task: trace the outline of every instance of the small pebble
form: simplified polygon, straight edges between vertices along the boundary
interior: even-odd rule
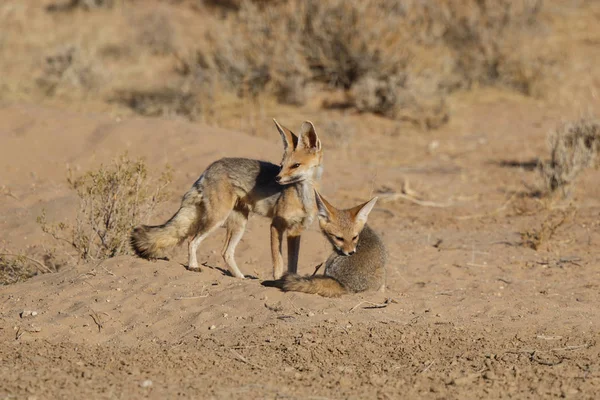
[[[24,310],[19,314],[21,318],[32,317],[36,316],[38,314],[37,311]]]
[[[148,388],[152,386],[153,384],[154,383],[150,380],[145,380],[139,385],[143,388]]]
[[[209,328],[209,330],[213,330],[217,328],[216,327],[215,325],[211,325]]]

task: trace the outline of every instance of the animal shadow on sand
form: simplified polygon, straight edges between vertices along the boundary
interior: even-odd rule
[[[229,270],[221,267],[210,265],[209,265],[207,261],[206,261],[201,264],[204,267],[214,270],[219,271],[223,276],[234,277]],[[259,278],[255,276],[246,274],[243,276],[248,279],[254,280],[258,280]],[[200,271],[193,271],[189,270],[189,266],[185,264],[181,263],[179,264],[183,266],[183,267],[192,272],[202,272]]]

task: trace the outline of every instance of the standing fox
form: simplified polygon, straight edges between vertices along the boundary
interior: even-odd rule
[[[274,278],[278,280],[283,274],[282,237],[287,232],[288,256],[288,272],[296,273],[297,269],[301,232],[310,225],[316,213],[314,187],[321,179],[323,153],[320,141],[312,123],[305,120],[298,136],[274,121],[284,143],[284,155],[280,166],[267,162],[241,158],[224,158],[213,163],[204,171],[183,198],[181,206],[175,215],[161,226],[136,226],[131,235],[131,245],[138,256],[145,258],[157,258],[163,256],[163,250],[181,243],[190,237],[188,270],[200,271],[196,256],[197,248],[206,237],[225,223],[227,233],[222,255],[232,275],[239,278],[244,278],[235,261],[235,249],[243,235],[250,212],[271,218],[271,245]]]
[[[343,294],[360,292],[368,290],[385,290],[385,273],[386,251],[383,243],[376,233],[366,224],[368,215],[377,201],[376,197],[361,205],[345,210],[339,210],[334,207],[315,191],[319,222],[322,232],[332,245],[334,251],[326,261],[324,275],[317,275],[302,277],[292,273],[284,276],[279,285],[284,291],[295,291],[321,295],[327,297],[337,297]]]

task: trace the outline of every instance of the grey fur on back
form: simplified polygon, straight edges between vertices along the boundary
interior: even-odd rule
[[[333,253],[326,262],[325,269],[325,275],[332,277],[339,281],[348,291],[355,292],[359,292],[367,290],[378,290],[383,288],[385,284],[385,266],[387,259],[387,253],[384,244],[376,233],[366,224],[360,234],[355,255],[345,256]]]
[[[270,217],[273,207],[286,187],[275,183],[275,176],[281,171],[279,166],[268,162],[243,158],[223,158],[211,164],[192,186],[200,192],[217,188],[224,184],[231,185],[228,189],[233,190],[239,199],[234,208],[244,209],[263,216]]]

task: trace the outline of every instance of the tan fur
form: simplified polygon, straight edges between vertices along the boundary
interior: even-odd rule
[[[282,278],[283,282],[282,289],[285,291],[294,291],[320,295],[326,297],[338,297],[344,294],[348,293],[347,289],[335,279],[331,277],[322,275],[308,276],[304,277],[294,274],[287,274]]]
[[[336,297],[345,293],[353,293],[371,290],[385,290],[385,265],[387,256],[384,244],[375,232],[366,224],[367,218],[377,199],[377,197],[365,203],[347,210],[338,210],[317,193],[315,193],[318,210],[319,223],[323,233],[333,246],[334,251],[326,261],[324,275],[300,277],[296,275],[288,275],[283,278],[282,289],[286,291],[296,291],[321,295],[328,297]]]
[[[134,229],[131,236],[131,244],[137,255],[144,258],[155,258],[164,257],[164,251],[190,237],[188,269],[199,270],[196,254],[197,248],[204,239],[220,226],[225,225],[227,229],[226,241],[221,253],[233,276],[243,278],[234,258],[235,249],[243,234],[250,213],[272,218],[271,231],[272,253],[275,279],[283,275],[282,241],[284,236],[288,236],[288,270],[296,273],[301,233],[313,221],[316,210],[313,190],[322,173],[322,147],[311,122],[303,122],[299,137],[274,121],[284,143],[284,154],[281,166],[262,161],[240,158],[226,158],[216,161],[208,167],[184,196],[178,212],[165,224],[157,226],[141,226]]]

